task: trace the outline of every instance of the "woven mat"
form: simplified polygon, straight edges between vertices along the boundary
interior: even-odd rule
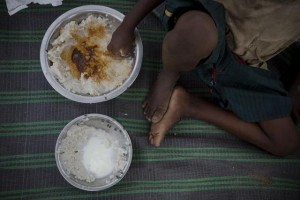
[[[62,6],[54,7],[46,5],[32,5],[12,16],[7,15],[5,1],[1,1],[0,6],[0,138],[0,199],[116,199],[187,200],[201,199],[205,200],[224,199],[263,200],[267,199],[278,200],[288,199],[295,200],[300,200],[300,152],[284,158],[272,156],[203,121],[187,120],[180,122],[167,136],[161,148],[155,148],[149,145],[147,138],[149,129],[149,125],[142,113],[141,104],[161,67],[161,42],[165,33],[156,12],[151,13],[140,23],[139,28],[144,47],[144,57],[141,71],[136,81],[127,91],[118,97],[107,102],[94,104],[83,104],[70,101],[57,93],[46,80],[42,72],[39,60],[39,52],[42,38],[48,27],[59,15],[77,6],[92,4],[108,6],[127,14],[136,1],[106,0],[95,0],[79,1],[64,0]],[[120,122],[129,133],[133,146],[133,161],[127,174],[118,184],[109,189],[99,192],[90,192],[82,191],[68,184],[60,174],[56,166],[54,154],[55,143],[59,133],[68,122],[81,115],[90,113],[100,113],[114,118]],[[186,73],[180,80],[181,84],[194,94],[210,98],[206,89],[192,74]]]

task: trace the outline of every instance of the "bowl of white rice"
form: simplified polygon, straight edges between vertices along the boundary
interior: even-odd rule
[[[57,140],[55,148],[55,157],[57,166],[61,174],[67,182],[77,188],[88,191],[100,191],[111,187],[119,182],[126,174],[130,166],[132,158],[132,144],[129,136],[125,129],[115,120],[107,116],[99,114],[87,114],[76,118],[67,124],[61,132]]]
[[[135,39],[130,56],[122,57],[111,54],[107,49],[113,33],[123,20],[124,15],[118,11],[108,7],[95,5],[87,5],[78,7],[70,10],[61,15],[50,25],[45,34],[42,41],[40,51],[40,61],[43,72],[48,82],[58,93],[67,98],[74,101],[84,103],[96,103],[106,101],[117,97],[130,87],[137,77],[141,67],[143,52],[143,48],[141,38],[137,29],[135,29]]]

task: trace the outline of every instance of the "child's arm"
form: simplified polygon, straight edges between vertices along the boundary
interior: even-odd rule
[[[161,4],[164,0],[139,0],[135,5],[131,11],[126,15],[123,21],[113,34],[112,39],[109,45],[108,46],[108,50],[113,53],[113,54],[122,56],[127,54],[130,52],[134,39],[134,30],[141,20],[156,7]]]

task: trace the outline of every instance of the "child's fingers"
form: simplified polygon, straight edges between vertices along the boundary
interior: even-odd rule
[[[114,55],[115,55],[116,51],[112,43],[110,42],[107,47],[107,50]]]

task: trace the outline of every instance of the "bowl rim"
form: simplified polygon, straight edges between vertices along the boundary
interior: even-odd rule
[[[135,36],[136,54],[135,63],[133,67],[132,71],[128,78],[125,80],[123,84],[110,91],[99,96],[87,96],[74,93],[68,90],[62,86],[59,82],[53,75],[50,70],[50,66],[48,64],[47,48],[50,42],[49,41],[56,29],[68,19],[72,18],[75,15],[84,13],[89,12],[97,12],[110,15],[114,17],[118,20],[122,22],[124,18],[124,14],[116,10],[109,7],[98,5],[87,5],[74,8],[64,13],[54,20],[45,33],[40,47],[40,62],[42,69],[44,75],[50,85],[60,94],[66,98],[76,102],[85,103],[97,103],[107,101],[114,98],[118,96],[127,90],[133,83],[136,79],[140,71],[142,62],[143,54],[143,46],[142,42],[141,37],[137,28],[135,28]]]
[[[72,120],[66,125],[64,127],[60,133],[56,141],[55,150],[55,159],[57,167],[60,173],[67,182],[73,186],[79,189],[87,191],[101,191],[109,188],[115,185],[122,180],[127,173],[131,165],[133,155],[133,151],[132,142],[128,133],[120,123],[114,119],[106,115],[96,113],[93,113],[89,114],[85,114],[77,117]],[[109,184],[99,187],[94,187],[84,186],[69,178],[62,165],[59,159],[59,148],[60,142],[64,134],[66,134],[68,129],[74,124],[80,121],[88,121],[90,117],[108,120],[119,128],[125,136],[129,143],[130,149],[128,160],[128,162],[125,169],[122,174],[122,176]]]

